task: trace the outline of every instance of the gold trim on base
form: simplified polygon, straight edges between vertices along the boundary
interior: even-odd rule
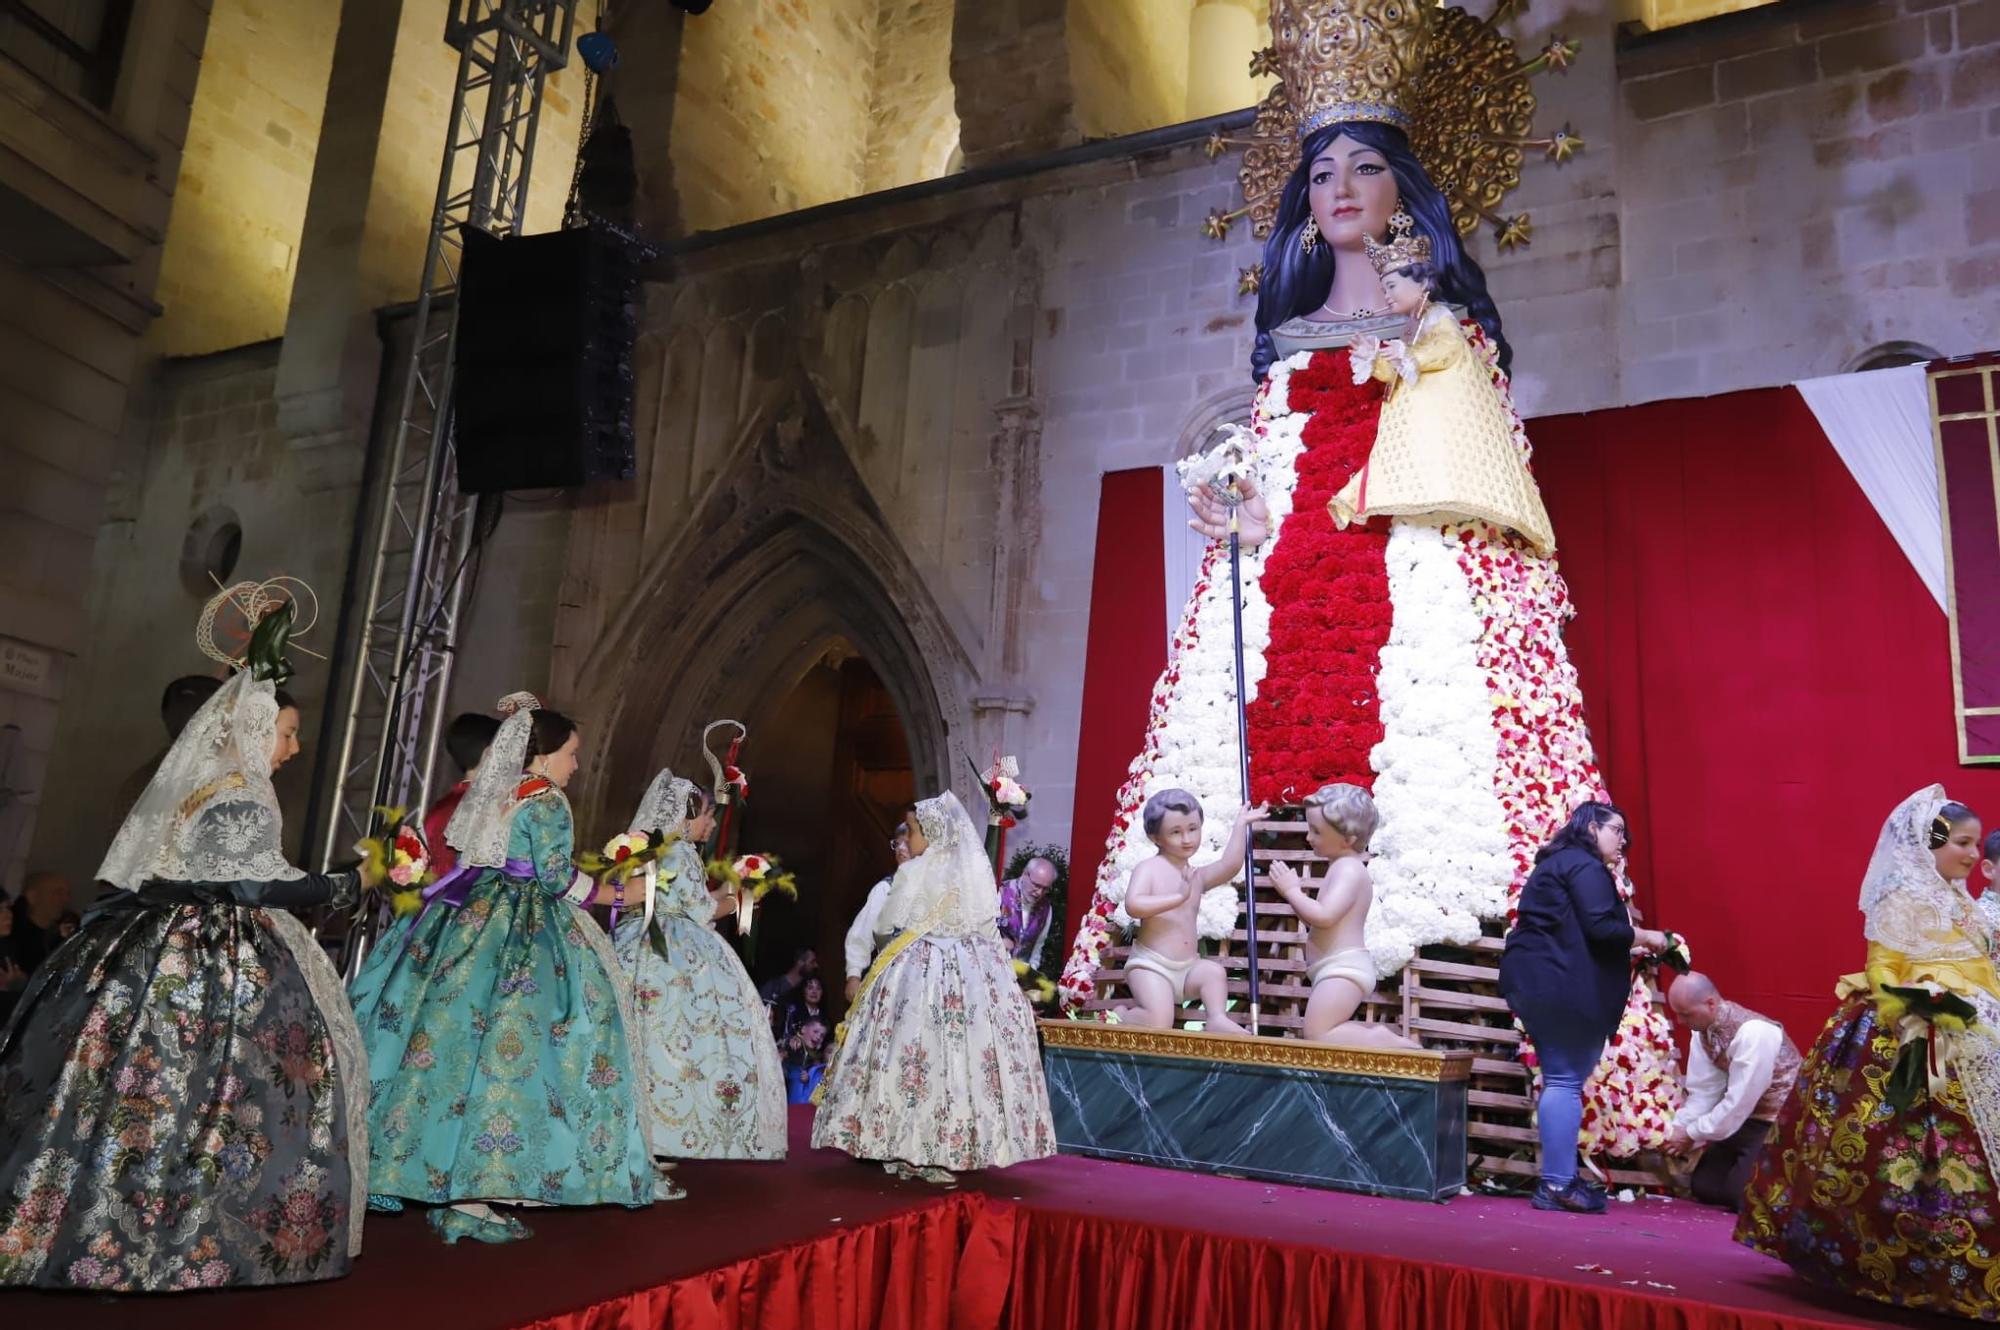
[[[1324,1072],[1331,1072],[1427,1082],[1468,1081],[1474,1058],[1470,1052],[1435,1050],[1382,1050],[1322,1044],[1293,1038],[1236,1036],[1080,1021],[1043,1019],[1038,1022],[1043,1041],[1048,1047]]]

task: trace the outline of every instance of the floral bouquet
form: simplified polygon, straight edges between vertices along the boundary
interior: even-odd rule
[[[710,880],[723,886],[739,902],[736,915],[739,934],[748,934],[753,926],[755,906],[768,894],[776,892],[792,900],[798,899],[795,878],[788,872],[783,871],[775,857],[761,854],[744,854],[733,859],[712,861],[706,866]]]
[[[1017,959],[1012,962],[1015,979],[1031,1006],[1039,1008],[1048,1006],[1055,1001],[1058,991],[1055,982],[1026,962]]]
[[[657,862],[665,852],[680,836],[653,832],[626,832],[612,837],[599,852],[581,852],[576,857],[576,867],[591,878],[619,885],[628,883],[649,865]]]
[[[1646,964],[1665,969],[1677,975],[1689,973],[1692,969],[1691,952],[1684,936],[1668,930],[1665,935],[1669,944],[1662,951],[1647,959]]]
[[[407,809],[379,807],[375,811],[385,827],[381,835],[364,838],[355,846],[372,871],[385,885],[393,914],[399,918],[416,911],[423,903],[422,889],[435,880],[426,846],[419,831],[408,823]]]
[[[1028,815],[1028,806],[1033,794],[1020,782],[1018,762],[1014,756],[998,757],[984,772],[974,768],[988,802],[987,831],[985,849],[997,876],[1003,856],[1005,833]]]

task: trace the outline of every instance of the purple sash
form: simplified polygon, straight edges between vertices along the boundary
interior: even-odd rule
[[[452,870],[422,890],[423,913],[428,913],[431,907],[440,903],[455,910],[463,905],[473,884],[484,868],[461,861]],[[505,876],[533,880],[536,875],[533,863],[526,860],[509,859],[499,870]]]

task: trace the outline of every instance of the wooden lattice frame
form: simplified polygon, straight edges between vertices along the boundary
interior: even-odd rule
[[[1471,947],[1426,946],[1400,975],[1385,982],[1365,1000],[1357,1019],[1391,1024],[1429,1048],[1468,1050],[1474,1054],[1468,1118],[1469,1165],[1473,1174],[1533,1176],[1537,1143],[1527,1069],[1517,1059],[1521,1039],[1497,983],[1505,926],[1495,920]],[[1267,887],[1259,888],[1257,904],[1261,1034],[1299,1038],[1310,987],[1304,982],[1303,931],[1291,907]],[[1260,883],[1272,862],[1311,863],[1317,859],[1306,846],[1303,820],[1283,816],[1256,823],[1255,861]],[[1123,965],[1130,946],[1120,941],[1107,947],[1086,1012],[1104,1012],[1130,1001]],[[1244,911],[1213,957],[1226,968],[1230,996],[1247,1005],[1249,967]],[[1667,1172],[1640,1168],[1608,1171],[1612,1184],[1664,1188],[1671,1182]],[[1200,1021],[1199,1003],[1180,1008],[1176,1026]]]

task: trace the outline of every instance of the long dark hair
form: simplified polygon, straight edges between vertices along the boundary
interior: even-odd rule
[[[1400,128],[1376,122],[1345,122],[1326,126],[1307,137],[1302,146],[1299,165],[1285,184],[1271,235],[1266,242],[1256,321],[1258,334],[1252,358],[1253,378],[1261,383],[1277,355],[1270,331],[1283,322],[1313,312],[1326,298],[1333,279],[1335,259],[1330,244],[1319,243],[1309,255],[1301,248],[1301,236],[1311,216],[1309,197],[1311,165],[1335,139],[1345,135],[1382,153],[1395,179],[1402,208],[1414,219],[1417,231],[1430,239],[1437,278],[1436,299],[1463,306],[1494,342],[1503,371],[1511,367],[1512,355],[1482,269],[1466,252],[1452,219],[1449,203],[1429,179]]]
[[[547,709],[537,709],[533,714],[530,738],[524,757],[524,769],[534,758],[555,753],[563,747],[578,728],[575,722],[560,713]]]
[[[1607,802],[1587,801],[1578,806],[1564,826],[1536,853],[1535,860],[1538,864],[1562,850],[1573,847],[1585,849],[1594,857],[1601,858],[1595,839],[1597,830],[1614,818],[1626,820],[1622,810]]]

